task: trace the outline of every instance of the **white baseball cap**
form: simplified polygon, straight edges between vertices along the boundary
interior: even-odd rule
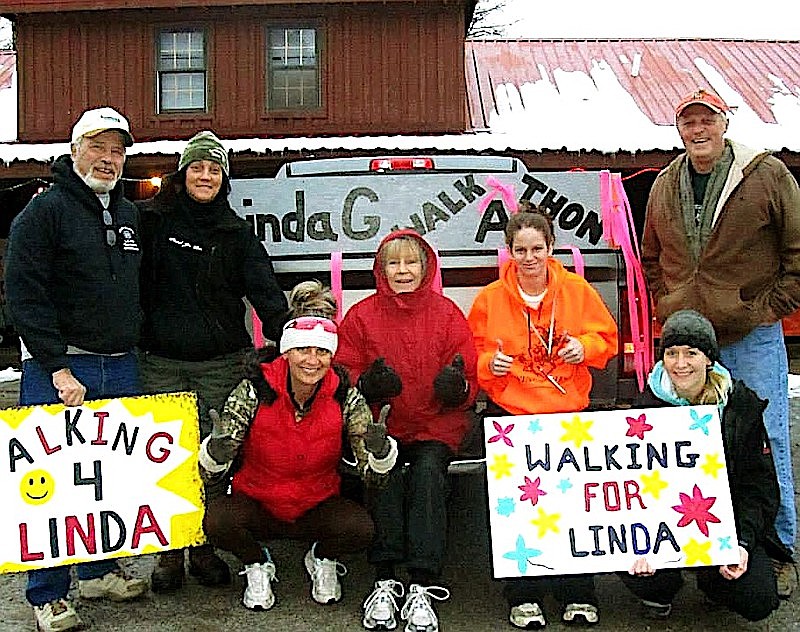
[[[71,142],[74,143],[84,136],[91,137],[108,130],[116,130],[122,133],[124,140],[124,144],[127,148],[132,145],[134,140],[130,132],[130,126],[128,120],[118,112],[110,107],[99,107],[101,108],[92,109],[85,111],[72,129],[72,137]]]

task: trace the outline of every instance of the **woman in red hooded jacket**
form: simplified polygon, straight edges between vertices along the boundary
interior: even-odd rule
[[[347,369],[370,404],[392,403],[392,409],[387,423],[388,433],[397,440],[400,452],[398,463],[408,463],[408,468],[394,467],[384,489],[373,494],[368,502],[376,525],[376,536],[368,558],[376,567],[376,587],[366,601],[363,623],[367,629],[396,627],[396,598],[405,592],[395,573],[397,564],[405,564],[410,576],[408,595],[401,612],[407,630],[438,631],[438,621],[429,600],[447,598],[449,592],[439,586],[446,536],[447,465],[459,447],[469,426],[467,410],[477,394],[476,356],[472,335],[464,315],[455,303],[434,291],[432,286],[437,270],[437,258],[428,244],[413,230],[394,231],[381,242],[373,267],[377,291],[349,309],[339,329],[339,346],[335,360]]]

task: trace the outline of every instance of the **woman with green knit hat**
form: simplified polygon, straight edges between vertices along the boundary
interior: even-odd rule
[[[242,357],[252,342],[245,326],[245,297],[263,322],[265,339],[277,340],[288,307],[285,295],[278,286],[270,258],[247,222],[237,216],[229,204],[230,173],[228,152],[212,131],[201,131],[191,138],[179,159],[177,172],[165,179],[161,191],[151,200],[140,203],[143,250],[141,273],[141,296],[144,321],[140,343],[140,369],[144,393],[195,391],[198,396],[201,439],[210,434],[212,425],[208,412],[211,408],[221,409],[229,393],[243,377]],[[230,570],[209,545],[189,549],[189,571],[202,585],[218,585],[230,582]],[[177,550],[162,552],[152,577],[152,589],[158,593],[178,589],[184,581],[184,551]],[[207,503],[225,489],[206,488]]]

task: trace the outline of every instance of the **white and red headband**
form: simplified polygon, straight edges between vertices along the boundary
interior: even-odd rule
[[[335,354],[338,344],[337,326],[334,322],[326,318],[311,316],[305,316],[290,320],[284,325],[280,343],[280,352],[284,353],[292,348],[313,347],[327,350]]]

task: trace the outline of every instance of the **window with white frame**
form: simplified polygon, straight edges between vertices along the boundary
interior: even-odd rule
[[[160,112],[195,110],[206,111],[206,64],[205,35],[202,30],[171,30],[160,32],[158,50],[158,95]]]
[[[304,110],[320,108],[320,73],[318,31],[313,28],[269,28],[268,33],[268,52],[267,102],[270,110],[283,110],[287,109]]]

